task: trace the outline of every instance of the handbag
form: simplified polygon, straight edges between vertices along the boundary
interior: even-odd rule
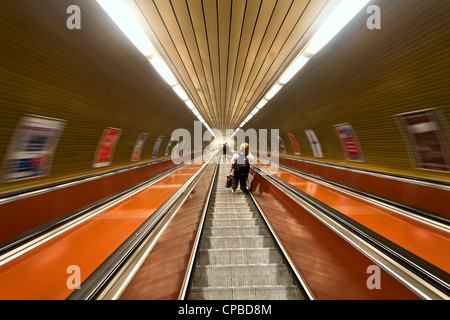
[[[230,188],[232,185],[232,180],[231,169],[230,172],[227,176],[227,178],[225,186],[226,188]]]
[[[231,175],[228,175],[227,178],[225,187],[228,188],[230,188],[232,185],[232,179]]]

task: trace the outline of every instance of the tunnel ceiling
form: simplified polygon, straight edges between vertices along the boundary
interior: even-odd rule
[[[335,4],[335,2],[326,0],[248,0],[185,0],[135,0],[131,6],[139,18],[140,22],[159,54],[164,59],[175,76],[210,127],[222,130],[237,128],[310,39],[320,24]]]

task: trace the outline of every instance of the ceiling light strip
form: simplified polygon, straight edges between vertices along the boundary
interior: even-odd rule
[[[328,18],[308,44],[294,60],[280,78],[251,112],[250,117],[247,117],[241,125],[240,128],[247,122],[271,99],[280,91],[283,86],[287,83],[307,64],[309,60],[331,41],[371,0],[343,0]],[[236,133],[238,129],[234,132]]]
[[[97,2],[141,53],[145,56],[160,75],[172,88],[178,96],[213,135],[215,138],[215,135],[201,116],[195,107],[166,64],[160,56],[156,53],[150,40],[137,22],[137,20],[130,9],[123,0],[97,0]]]

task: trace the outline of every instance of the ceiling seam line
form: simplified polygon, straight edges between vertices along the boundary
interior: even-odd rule
[[[311,27],[320,15],[321,13],[329,2],[331,1],[327,0],[326,4],[323,6],[322,7],[319,12],[315,17],[303,34],[301,38],[297,43],[291,50],[288,55],[288,56],[292,54],[297,46],[301,41],[307,32]],[[260,101],[264,96],[264,94],[263,93],[262,97],[260,93],[260,98],[256,101]],[[275,74],[274,74],[268,83],[269,83],[274,80],[273,79],[275,76]],[[264,93],[268,91],[268,89],[264,89],[262,92]],[[308,3],[308,7],[311,2],[313,0],[310,0]],[[248,121],[254,120],[253,118]],[[264,87],[267,88],[267,85]],[[267,76],[267,72],[268,72],[267,70],[266,74]]]
[[[231,35],[232,23],[233,7],[233,3],[232,1],[230,7],[229,24],[228,41],[227,60],[226,71],[225,91],[225,95],[224,100],[225,98],[224,113],[224,124],[225,132],[226,134],[226,129],[228,129],[227,116],[227,101],[228,81],[228,72],[230,60],[230,51]]]
[[[173,66],[174,64],[167,51],[165,47],[159,38],[145,15],[142,11],[141,7],[136,3],[136,0],[134,0],[139,9],[143,15],[148,24],[149,28],[150,28],[160,44],[161,47],[169,58],[172,64]],[[181,83],[182,81],[187,89],[188,87],[185,81],[178,72],[178,70],[177,69],[178,78],[181,79]],[[156,5],[153,0],[152,2],[156,9],[160,17],[162,22],[165,26],[164,20],[162,18]],[[166,30],[175,48],[176,49],[176,47],[173,42],[173,40],[166,27]],[[191,93],[191,97],[194,96],[192,92],[188,91]],[[179,56],[181,60],[181,58],[179,55],[178,50],[176,50]],[[187,73],[188,73],[186,69],[185,67],[186,74]],[[194,85],[192,82],[192,78],[191,81],[192,85]],[[184,62],[183,65],[184,67]]]
[[[275,5],[263,36],[263,40],[264,39],[269,28],[269,26],[271,22],[274,15],[274,13],[278,4],[278,0],[277,0]],[[269,49],[273,46],[273,44],[279,33],[279,31],[286,19],[287,15],[293,4],[293,0],[292,0],[288,10],[281,24],[281,25],[276,34]],[[253,70],[255,65],[255,61],[254,61],[250,70],[249,75],[249,76],[244,84],[243,91],[249,82],[250,76]],[[264,41],[261,41],[260,45],[259,46],[255,57],[257,57],[258,56]],[[243,99],[244,92],[243,92],[237,104],[241,104],[245,103],[245,99],[244,98],[244,102],[242,102],[242,97]],[[246,113],[248,108],[244,109],[246,110],[242,109],[239,113],[238,118],[242,115],[240,114]],[[268,51],[263,61],[264,63],[268,55]],[[248,96],[248,92],[245,97],[246,99]],[[249,90],[254,86],[252,84]],[[259,71],[258,71],[256,77],[259,73]],[[241,117],[244,119],[246,118]]]
[[[237,50],[236,61],[232,78],[230,90],[230,102],[229,109],[227,114],[230,118],[229,122],[230,126],[231,126],[233,119],[233,113],[232,106],[231,102],[233,94],[233,86],[236,75],[236,70],[237,62],[241,48],[242,37],[244,26],[245,16],[246,18],[248,0],[246,0],[244,10],[243,17],[239,39],[238,47]]]
[[[187,51],[191,62],[197,79],[198,79],[200,86],[201,86],[200,78],[197,71],[188,46],[184,35],[177,16],[174,9],[172,2],[172,0],[169,1],[176,21],[181,34]],[[206,105],[202,107],[204,115],[207,113],[207,98],[205,95],[205,99]],[[185,66],[184,62],[183,63]]]
[[[256,27],[258,20],[259,15],[261,10],[262,2],[261,0],[259,6],[257,15],[254,26],[253,27],[252,35],[250,39],[253,39],[253,37]],[[252,41],[253,40],[251,40],[248,47],[247,52],[245,56],[244,62],[244,66],[248,58],[248,55]],[[236,102],[237,94],[236,92],[232,105],[234,110],[235,110],[235,108],[237,113],[237,109]],[[237,89],[239,89],[240,84],[242,80],[243,75],[242,72],[237,86]],[[237,90],[236,90],[237,92],[239,91]]]
[[[211,109],[211,113],[209,114],[212,126],[214,123],[214,118],[215,114],[213,98],[212,97],[208,79],[207,79],[205,67],[203,63],[203,60],[201,64],[201,65],[205,80],[206,86],[207,86],[207,90],[209,97]],[[192,17],[187,0],[185,0],[191,25],[193,32],[195,41],[197,48],[198,54],[200,58],[201,61],[202,59],[202,55],[201,57],[200,49],[196,33],[195,34],[195,29],[193,24]]]
[[[203,16],[204,26],[206,37],[208,52],[210,64],[211,73],[213,84],[213,90],[210,92],[214,92],[214,101],[215,107],[214,109],[217,116],[218,116],[217,104],[217,100],[216,91],[215,93],[216,88],[214,76],[214,73],[212,69],[212,62],[210,49],[209,40],[206,23],[206,19],[205,14],[203,0],[201,1],[202,7],[202,12]],[[219,123],[217,122],[216,124],[218,125]],[[215,120],[218,121],[218,118]]]
[[[306,9],[310,2],[309,0],[307,7],[306,5],[305,8],[293,27],[289,33],[288,37],[286,38],[276,56],[272,61],[272,62],[268,68],[263,78],[264,79],[270,69],[275,62],[276,59],[279,55],[282,49],[283,48],[284,48],[287,41],[289,39],[298,23],[299,23]],[[290,11],[292,8],[294,1],[292,1],[290,6],[275,36],[273,41],[272,42],[267,53],[264,58],[263,62],[267,60],[268,55],[274,44],[280,32],[280,31],[284,24]],[[248,98],[250,93],[253,88],[256,81],[253,81],[245,97],[245,101]],[[255,79],[260,75],[261,69],[259,69],[255,77]],[[295,48],[304,36],[304,33],[298,42],[294,46]],[[247,101],[252,101],[254,97],[254,94],[253,96]],[[251,106],[250,111],[253,110],[253,106],[252,108]],[[248,112],[245,116],[245,117],[248,116]],[[243,114],[241,112],[239,115]]]

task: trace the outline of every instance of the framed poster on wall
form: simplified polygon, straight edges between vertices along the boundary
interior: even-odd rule
[[[313,130],[309,129],[310,130],[305,130],[305,133],[308,138],[309,141],[315,157],[321,158],[323,157],[323,153],[321,147],[320,142],[319,142],[315,133]]]
[[[159,149],[162,141],[164,137],[165,136],[159,136],[156,141],[153,149],[152,158],[156,158],[158,154]]]
[[[333,126],[338,136],[345,154],[347,160],[357,162],[364,162],[364,158],[357,138],[355,134],[351,125],[347,123],[343,124],[340,124]]]
[[[170,141],[168,143],[165,150],[164,155],[167,156],[169,155],[170,148],[172,144],[172,140],[168,140]]]
[[[449,141],[446,141],[446,137],[442,125],[443,121],[436,109],[428,109],[426,110],[416,111],[397,115],[397,119],[405,137],[410,151],[413,162],[417,168],[428,170],[450,172],[450,152],[448,146]]]
[[[293,133],[289,133],[287,134],[292,144],[294,151],[295,155],[301,155],[299,146]]]
[[[135,143],[135,145],[133,149],[131,160],[133,162],[140,161],[143,148],[143,147],[148,136],[148,133],[141,133],[138,137]]]
[[[3,181],[8,182],[36,178],[46,176],[49,172],[57,143],[65,126],[65,121],[57,119],[34,115],[24,115],[21,118],[14,132],[5,156],[3,168]]]
[[[94,168],[108,166],[111,164],[114,153],[115,148],[122,131],[121,129],[111,128],[106,128],[103,133],[98,145],[95,155],[93,165]]]
[[[282,152],[285,154],[287,153],[286,148],[284,142],[280,136],[278,136],[279,143],[281,147]]]

